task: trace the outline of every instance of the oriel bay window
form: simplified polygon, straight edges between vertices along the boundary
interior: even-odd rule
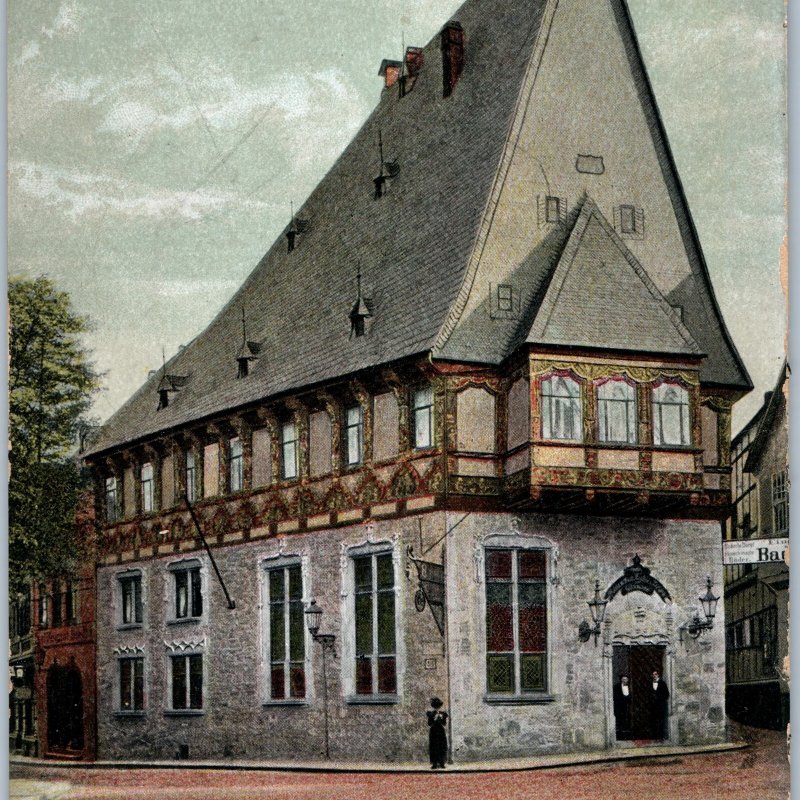
[[[144,659],[140,656],[130,658],[122,658],[118,660],[120,693],[119,702],[119,710],[125,712],[143,711],[144,707]]]
[[[602,382],[597,386],[598,441],[603,442],[629,444],[636,444],[637,438],[636,391],[634,386],[621,379],[610,379]]]
[[[655,445],[664,445],[687,446],[691,443],[689,404],[689,395],[687,389],[677,383],[665,381],[655,387],[652,392],[653,410],[653,441]]]
[[[582,423],[581,386],[570,376],[552,375],[541,380],[541,402],[542,438],[547,439],[576,441],[582,441]]]
[[[391,552],[371,554],[354,558],[355,605],[355,686],[357,695],[394,695],[397,691],[397,667],[394,569]]]
[[[185,486],[186,496],[189,502],[194,502],[197,495],[197,457],[194,449],[190,449],[185,452]]]
[[[268,569],[269,616],[268,627],[269,676],[269,696],[270,700],[301,699],[306,695],[305,674],[305,630],[301,567],[298,563]]]
[[[171,709],[176,710],[201,710],[203,706],[203,654],[171,655]]]
[[[486,600],[486,682],[488,695],[514,696],[547,692],[547,555],[545,550],[525,549],[485,549]]]

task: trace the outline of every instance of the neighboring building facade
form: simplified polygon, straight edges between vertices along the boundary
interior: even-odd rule
[[[9,670],[11,685],[9,696],[9,753],[17,755],[38,755],[38,747],[36,705],[34,686],[36,669],[32,590],[30,586],[9,603]]]
[[[421,761],[426,750],[425,710],[434,694],[446,701],[453,758],[462,760],[628,746],[633,742],[715,743],[725,738],[724,612],[696,638],[686,629],[707,579],[722,588],[720,529],[730,505],[730,412],[751,384],[720,316],[624,2],[470,0],[426,48],[409,48],[404,65],[384,61],[385,90],[375,112],[244,285],[213,323],[110,419],[85,458],[94,475],[100,530],[97,582],[98,755],[102,758],[315,758]],[[611,689],[625,673],[632,679],[630,738],[617,739]],[[670,694],[665,730],[655,733],[647,697],[653,669],[663,676]],[[336,635],[333,649],[324,648],[305,628],[305,611],[313,599],[324,610],[320,631]],[[607,611],[595,634],[585,623],[597,584]],[[211,551],[205,551],[183,497],[190,501]]]
[[[96,753],[96,721],[95,698],[96,675],[95,656],[96,650],[95,627],[96,601],[94,531],[95,522],[93,494],[87,491],[81,496],[76,514],[79,541],[86,557],[73,577],[36,583],[35,594],[37,613],[35,628],[37,659],[35,687],[38,727],[38,750],[41,755],[80,760],[93,760]]]
[[[758,726],[783,729],[789,720],[789,567],[784,561],[725,566],[727,701],[729,714],[736,719]],[[766,395],[764,404],[732,442],[734,485],[734,514],[727,527],[726,539],[781,539],[789,536],[788,410],[789,369],[785,363],[774,390]]]

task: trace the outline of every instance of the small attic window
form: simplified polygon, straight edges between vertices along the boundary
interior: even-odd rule
[[[565,222],[567,211],[567,198],[553,195],[539,195],[537,198],[537,214],[539,227],[558,224]]]
[[[546,222],[550,224],[559,222],[561,213],[560,202],[560,198],[549,196],[546,199]]]
[[[615,211],[615,227],[619,234],[625,238],[632,239],[640,239],[644,238],[644,214],[642,209],[632,205],[620,205]]]
[[[504,284],[497,285],[497,307],[499,311],[503,311],[505,312],[513,310],[513,290],[511,286]]]
[[[351,338],[364,336],[366,332],[366,320],[373,316],[370,301],[362,296],[361,279],[360,267],[357,274],[357,297],[349,315],[351,326]]]

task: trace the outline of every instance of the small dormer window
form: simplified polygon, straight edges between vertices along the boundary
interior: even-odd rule
[[[365,335],[366,331],[366,320],[372,317],[372,314],[370,301],[362,296],[361,281],[361,272],[359,267],[357,275],[357,297],[349,316],[351,324],[351,337],[361,337]]]
[[[546,199],[546,222],[550,224],[560,222],[560,198],[549,196]]]
[[[644,213],[642,209],[632,205],[621,205],[615,209],[615,226],[619,234],[623,237],[629,239],[642,239],[644,236]]]
[[[249,341],[247,336],[244,306],[242,309],[242,344],[237,354],[236,358],[238,367],[237,372],[237,379],[248,377],[250,362],[257,360],[261,351],[261,344],[253,341]]]

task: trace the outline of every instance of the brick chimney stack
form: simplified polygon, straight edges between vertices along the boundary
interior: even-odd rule
[[[441,31],[441,43],[443,67],[443,97],[450,97],[458,81],[464,66],[464,30],[458,21],[450,21]]]

